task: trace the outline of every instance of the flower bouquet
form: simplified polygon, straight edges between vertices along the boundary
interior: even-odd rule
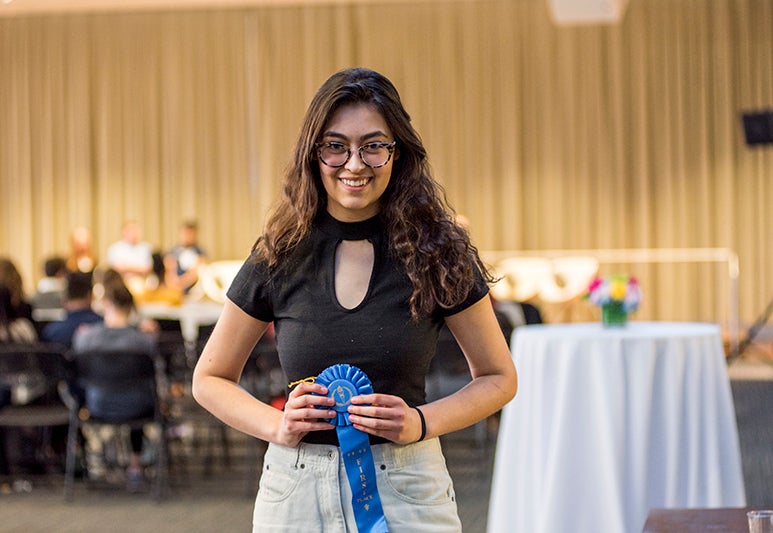
[[[587,299],[592,303],[602,308],[602,321],[604,325],[623,325],[627,323],[628,314],[637,310],[641,300],[641,293],[637,278],[623,275],[615,275],[607,278],[595,277],[588,287]]]

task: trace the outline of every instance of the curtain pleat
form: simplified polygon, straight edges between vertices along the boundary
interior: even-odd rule
[[[730,248],[740,256],[739,298],[741,321],[751,322],[773,296],[768,206],[773,202],[773,147],[748,147],[744,141],[741,112],[773,107],[773,4],[767,0],[630,0],[624,19],[617,25],[562,27],[552,23],[545,0],[450,1],[276,6],[224,10],[88,14],[0,18],[0,255],[10,256],[22,270],[31,291],[47,256],[66,253],[69,231],[80,224],[91,228],[100,257],[128,219],[140,221],[146,239],[162,250],[174,244],[181,220],[197,218],[202,242],[214,259],[245,258],[275,199],[306,107],[317,87],[336,69],[358,65],[374,68],[392,78],[429,151],[432,168],[454,208],[468,217],[476,245],[486,251],[588,250],[634,248]],[[691,262],[650,264],[631,262],[602,265],[602,273],[625,272],[641,278],[645,297],[637,319],[726,321],[730,304],[726,264]],[[548,318],[587,318],[589,314],[560,308]]]

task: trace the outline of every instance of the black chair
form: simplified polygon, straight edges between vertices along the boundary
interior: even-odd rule
[[[206,324],[200,325],[197,334],[195,350],[195,356],[191,366],[195,366],[195,362],[202,352],[206,344],[214,329],[215,325],[214,323],[212,324]]]
[[[189,364],[186,343],[182,331],[180,321],[176,319],[156,319],[159,329],[157,340],[158,350],[161,357],[164,362],[167,376],[170,382],[175,383],[189,382],[192,376],[192,366]]]
[[[70,410],[70,423],[67,446],[65,485],[65,497],[72,500],[80,430],[88,424],[107,425],[133,430],[142,429],[149,424],[155,425],[158,431],[157,448],[152,488],[152,494],[155,499],[162,499],[168,475],[167,423],[165,413],[163,365],[154,357],[146,353],[131,351],[94,351],[70,354],[74,373],[67,394]]]
[[[0,345],[0,473],[11,474],[7,453],[5,437],[8,429],[30,428],[36,430],[36,442],[33,449],[34,459],[38,466],[45,468],[55,445],[54,436],[56,428],[65,428],[69,423],[69,412],[58,394],[60,384],[65,383],[67,378],[67,367],[64,355],[64,348],[58,345],[38,343],[34,344],[12,344]]]

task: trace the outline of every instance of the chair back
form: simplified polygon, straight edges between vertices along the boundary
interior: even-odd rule
[[[0,409],[5,405],[21,405],[34,404],[43,405],[53,403],[59,403],[58,386],[67,380],[68,374],[67,367],[64,357],[64,348],[58,345],[39,343],[31,344],[0,344]]]
[[[165,419],[161,406],[160,384],[164,384],[162,366],[155,356],[144,352],[128,350],[96,350],[83,352],[72,352],[70,356],[74,370],[72,393],[81,403],[72,402],[70,430],[68,434],[67,455],[65,474],[65,499],[72,499],[75,474],[75,467],[78,444],[78,429],[90,423],[127,426],[132,429],[141,429],[147,424],[156,424],[159,428],[159,444],[156,461],[156,473],[152,492],[155,499],[160,499],[167,474],[167,435]]]
[[[160,330],[157,335],[157,344],[158,352],[166,368],[166,373],[169,379],[176,382],[188,381],[190,378],[189,372],[192,370],[189,365],[188,358],[188,350],[179,319],[168,319],[160,318],[155,320],[158,324]]]
[[[82,392],[83,407],[87,409],[92,420],[110,423],[120,423],[141,418],[153,419],[159,410],[157,391],[156,364],[153,356],[143,352],[123,350],[92,351],[73,354],[75,382]]]

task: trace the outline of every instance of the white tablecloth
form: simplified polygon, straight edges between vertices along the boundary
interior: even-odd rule
[[[519,390],[515,399],[503,410],[493,475],[488,522],[488,533],[640,533],[650,508],[693,507],[744,507],[745,497],[735,413],[718,325],[695,323],[630,322],[626,327],[605,328],[598,324],[533,325],[516,329],[512,341],[513,357],[519,373]]]
[[[139,314],[144,317],[158,319],[175,319],[180,321],[182,335],[186,342],[196,344],[200,327],[216,323],[223,309],[223,304],[214,302],[200,301],[190,301],[178,306],[159,303],[146,303],[139,306]]]

